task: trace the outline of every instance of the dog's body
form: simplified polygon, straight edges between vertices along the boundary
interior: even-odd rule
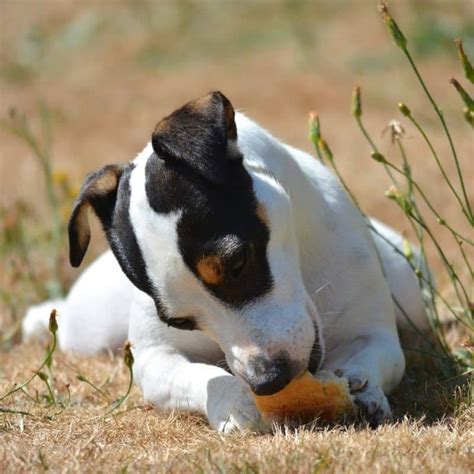
[[[262,394],[274,393],[308,368],[340,371],[349,381],[357,403],[371,422],[378,423],[391,415],[386,396],[399,382],[404,372],[404,358],[397,333],[396,319],[403,324],[404,317],[394,305],[392,294],[413,322],[422,322],[425,318],[421,294],[411,268],[384,239],[401,248],[401,237],[380,223],[372,222],[382,236],[372,233],[333,175],[312,156],[283,144],[242,114],[235,114],[228,100],[217,92],[181,108],[158,125],[151,144],[127,167],[104,169],[87,179],[72,215],[70,228],[72,264],[80,263],[88,242],[87,207],[92,207],[101,220],[113,250],[102,255],[82,274],[64,301],[48,302],[30,309],[23,326],[26,336],[37,335],[45,328],[49,308],[55,306],[59,312],[59,339],[61,348],[91,354],[107,348],[116,349],[129,337],[135,357],[135,376],[147,401],[162,409],[194,410],[205,414],[214,428],[224,431],[263,427],[250,390]],[[183,155],[180,146],[202,150],[196,159]],[[225,148],[216,151],[213,144],[225,137]],[[200,133],[206,135],[200,143],[193,142]],[[232,374],[220,367],[225,360]]]

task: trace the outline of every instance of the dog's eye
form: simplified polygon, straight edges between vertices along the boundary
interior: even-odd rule
[[[247,260],[247,248],[248,247],[244,246],[236,252],[232,257],[229,263],[230,272],[233,278],[238,278],[246,266]]]
[[[193,330],[197,329],[197,325],[195,320],[192,318],[171,318],[166,321],[168,325],[177,329],[188,330]]]

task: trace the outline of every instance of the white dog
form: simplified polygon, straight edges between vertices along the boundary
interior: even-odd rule
[[[75,267],[81,263],[90,239],[88,212],[91,208],[100,219],[112,250],[103,254],[82,274],[64,301],[49,301],[30,309],[24,321],[24,335],[38,337],[45,330],[51,306],[59,310],[59,340],[62,348],[90,355],[107,348],[116,349],[129,337],[135,358],[134,372],[146,400],[160,409],[192,410],[203,413],[216,430],[265,429],[251,394],[274,394],[306,370],[335,370],[347,377],[361,412],[373,425],[391,417],[386,395],[400,382],[405,365],[395,322],[404,320],[392,301],[393,294],[414,322],[426,318],[419,288],[409,265],[378,234],[374,236],[332,173],[310,155],[282,143],[241,113],[235,113],[231,103],[218,91],[183,106],[157,124],[150,145],[129,165],[109,165],[88,177],[75,204],[69,224],[70,260]],[[375,221],[376,229],[394,244],[400,246],[402,237]]]

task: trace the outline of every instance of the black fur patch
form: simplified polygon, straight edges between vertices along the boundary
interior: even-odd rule
[[[215,186],[198,176],[186,166],[178,162],[163,162],[154,155],[148,161],[146,167],[146,193],[151,206],[157,213],[167,213],[181,209],[182,215],[177,225],[178,245],[184,261],[191,270],[216,297],[233,307],[239,307],[269,291],[272,286],[272,279],[266,252],[269,239],[269,229],[257,214],[257,202],[254,194],[252,180],[240,161],[229,161],[228,176],[225,186]],[[216,256],[223,262],[224,276],[220,284],[210,284],[203,280],[197,269],[198,261],[207,256]],[[234,257],[245,248],[246,260],[244,267],[238,275],[233,275],[232,268]]]
[[[123,271],[134,285],[142,291],[153,297],[156,297],[156,292],[152,286],[147,274],[144,259],[138,244],[134,230],[130,220],[129,212],[131,191],[130,188],[130,176],[134,166],[130,165],[122,176],[117,194],[117,199],[114,210],[109,224],[104,227],[109,243]]]
[[[228,171],[228,140],[236,140],[237,134],[234,119],[234,110],[228,99],[221,92],[213,92],[208,95],[187,104],[159,122],[152,135],[152,144],[157,156],[166,161],[184,164],[209,181],[219,185],[226,182]]]
[[[228,140],[237,140],[233,106],[221,93],[215,92],[186,105],[159,123],[152,137],[155,153],[149,159],[146,166],[146,193],[151,206],[156,212],[166,214],[179,209],[183,213],[178,223],[178,246],[185,263],[191,270],[216,297],[230,306],[240,307],[271,290],[273,282],[266,254],[270,231],[261,216],[254,193],[252,179],[243,166],[242,157],[234,151],[232,157],[228,150]],[[135,286],[153,298],[160,319],[169,325],[181,329],[198,329],[192,315],[179,319],[169,314],[147,274],[147,269],[130,220],[130,176],[135,165],[107,167],[92,175],[86,180],[71,217],[70,228],[71,263],[76,266],[81,262],[89,242],[88,225],[84,228],[79,224],[84,223],[84,206],[91,206],[100,219],[111,247],[123,271]],[[198,263],[204,256],[218,260],[223,277],[211,284],[203,279],[197,268]],[[99,187],[93,184],[111,172],[116,173],[117,182],[102,181]],[[78,232],[85,228],[83,235]]]
[[[136,287],[153,298],[159,316],[166,324],[184,329],[197,329],[196,324],[192,318],[176,320],[169,316],[162,304],[157,291],[153,286],[148,277],[145,264],[130,218],[129,212],[131,191],[130,186],[130,175],[134,168],[133,164],[127,165],[110,165],[88,176],[85,181],[80,195],[77,200],[69,223],[71,263],[76,266],[80,264],[86,251],[90,236],[89,228],[86,214],[79,218],[79,213],[88,211],[83,206],[91,206],[98,217],[101,223],[112,250],[123,272]],[[116,185],[108,189],[100,185],[100,180],[114,172],[117,178]],[[87,239],[81,242],[79,237],[84,232]],[[86,225],[85,230],[79,227]]]

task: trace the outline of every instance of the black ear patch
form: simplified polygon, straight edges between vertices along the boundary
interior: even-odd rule
[[[110,224],[116,200],[117,190],[118,184],[125,165],[108,165],[100,170],[89,175],[85,180],[80,193],[74,204],[68,226],[70,252],[69,253],[70,262],[73,267],[77,267],[81,264],[90,241],[90,228],[88,220],[88,213],[90,208],[92,208],[100,220],[104,228],[108,228]]]
[[[184,164],[212,183],[221,184],[225,183],[228,173],[228,159],[242,159],[234,147],[229,151],[228,142],[237,140],[237,131],[234,117],[235,113],[232,104],[222,93],[217,91],[189,103],[180,108],[158,123],[152,135],[152,143],[154,150],[158,157],[166,161]]]

